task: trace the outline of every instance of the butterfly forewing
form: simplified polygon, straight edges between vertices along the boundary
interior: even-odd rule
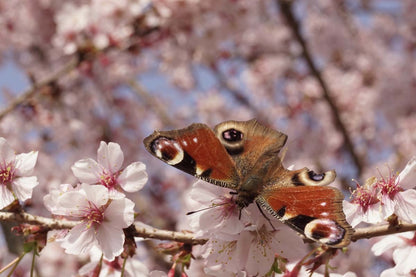
[[[238,175],[234,162],[228,154],[225,148],[216,137],[213,131],[207,125],[201,124],[193,124],[188,127],[183,129],[168,131],[156,131],[144,140],[145,147],[151,154],[165,162],[187,173],[217,185],[232,188],[236,188],[238,181]]]

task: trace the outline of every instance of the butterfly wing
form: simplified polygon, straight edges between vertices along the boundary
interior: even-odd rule
[[[335,177],[335,172],[331,171],[321,174],[317,174],[305,168],[297,171],[292,171],[281,168],[281,177],[280,182],[266,186],[261,194],[256,201],[273,215],[278,218],[293,229],[302,234],[307,238],[327,245],[331,247],[339,248],[348,245],[353,231],[350,225],[346,222],[342,207],[343,194],[337,189],[332,187],[323,186],[333,181]]]
[[[236,189],[238,185],[239,177],[235,163],[229,155],[224,147],[215,135],[215,134],[206,124],[193,124],[186,128],[169,131],[156,131],[151,135],[144,139],[144,144],[149,153],[163,161],[187,173],[216,185]]]
[[[255,119],[247,121],[228,121],[218,124],[214,129],[215,134],[235,163],[241,177],[244,178],[254,174],[255,176],[260,171],[267,171],[272,164],[270,161],[273,160],[273,164],[281,161],[277,156],[287,140],[287,135],[259,124]]]

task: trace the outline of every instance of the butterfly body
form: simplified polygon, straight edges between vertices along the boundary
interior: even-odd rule
[[[329,171],[322,174],[317,174],[306,168],[292,171],[284,168],[278,155],[287,140],[287,135],[259,124],[255,119],[246,122],[230,121],[218,124],[212,131],[206,124],[193,124],[183,129],[168,131],[156,131],[144,140],[145,147],[151,154],[165,162],[187,173],[216,185],[234,190],[236,195],[235,201],[240,210],[254,202],[298,232],[308,238],[333,247],[342,247],[349,244],[352,231],[342,211],[342,193],[334,188],[325,186],[332,182],[335,178],[335,171]]]

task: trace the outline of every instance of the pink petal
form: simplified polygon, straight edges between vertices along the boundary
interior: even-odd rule
[[[33,188],[37,186],[39,184],[36,176],[33,176],[29,177],[19,177],[14,179],[12,183],[12,188],[16,196],[19,200],[24,201],[31,198],[32,196]]]
[[[124,157],[123,153],[119,144],[111,142],[107,145],[105,142],[101,141],[97,154],[98,163],[110,171],[110,173],[114,173],[118,171],[121,167],[124,159]]]
[[[403,191],[398,193],[395,198],[396,205],[395,208],[395,212],[398,216],[401,219],[410,223],[416,223],[416,191],[412,189],[408,189],[410,190]]]
[[[400,173],[398,176],[398,179],[402,188],[406,189],[410,189],[415,187],[416,185],[415,179],[416,175],[416,156],[413,156],[409,161],[405,167]],[[407,182],[404,181],[407,179],[411,180]]]
[[[402,248],[396,249],[393,253],[393,260],[394,260],[396,264],[395,268],[397,273],[399,273],[399,275],[408,276],[412,276],[409,274],[415,267],[416,247],[411,245]]]
[[[120,255],[123,251],[123,246],[125,237],[124,233],[122,229],[116,228],[111,224],[104,222],[100,226],[97,230],[96,234],[99,247],[102,251],[105,259],[112,261],[116,256]]]
[[[88,200],[86,196],[85,191],[81,190],[78,191],[72,191],[66,192],[59,197],[57,201],[57,206],[60,207],[55,210],[56,214],[73,216],[77,217],[82,215],[84,209],[88,208]]]
[[[37,160],[38,155],[38,151],[30,151],[32,152],[18,154],[16,157],[15,169],[18,176],[27,176],[31,174],[32,174],[34,168]]]
[[[130,199],[125,198],[121,199],[112,200],[110,204],[105,211],[105,217],[108,223],[110,223],[115,226],[119,228],[126,228],[134,222],[134,208],[135,204]]]
[[[100,181],[100,177],[98,177],[102,174],[103,170],[103,168],[94,160],[89,158],[87,159],[83,159],[76,162],[71,168],[74,175],[78,178],[80,182],[90,184],[94,184],[99,182]]]
[[[95,228],[87,228],[85,224],[83,223],[72,228],[69,232],[65,238],[62,243],[62,247],[64,248],[66,253],[71,254],[78,255],[83,254],[87,254],[92,247],[97,244],[95,236]]]
[[[0,162],[8,164],[8,163],[13,162],[14,162],[15,158],[15,153],[8,143],[7,140],[2,137],[0,137]]]
[[[95,204],[95,206],[100,207],[106,204],[108,200],[108,189],[105,187],[101,185],[94,185],[82,184],[81,188],[85,191],[86,197],[88,201]]]
[[[0,209],[2,209],[7,206],[11,204],[15,199],[15,198],[12,192],[4,185],[0,184]]]
[[[140,162],[135,162],[126,167],[118,178],[117,180],[118,180],[120,185],[125,191],[130,192],[134,192],[138,191],[143,188],[148,179],[148,177],[146,171],[146,165]]]

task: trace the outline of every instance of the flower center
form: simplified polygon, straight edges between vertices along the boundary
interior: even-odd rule
[[[90,228],[91,226],[95,226],[93,227],[100,225],[104,220],[104,214],[105,206],[98,207],[92,203],[90,201],[89,204],[89,208],[87,208],[84,214],[84,221],[88,222],[87,223],[87,227]]]
[[[371,190],[365,187],[366,186],[361,186],[357,183],[357,189],[353,191],[354,198],[352,202],[354,203],[358,203],[362,208],[363,209],[365,213],[371,205],[378,203],[379,201],[376,194],[376,190]]]
[[[117,180],[115,175],[113,174],[112,174],[105,172],[104,171],[100,177],[100,183],[104,186],[109,189],[111,189],[115,188],[117,184]]]
[[[8,164],[4,166],[0,166],[0,183],[3,184],[8,184],[13,180],[14,174],[14,169],[12,165],[10,164]]]
[[[396,194],[401,191],[402,191],[402,189],[395,175],[389,174],[391,175],[387,178],[382,177],[382,178],[378,180],[376,186],[380,188],[381,192],[382,195],[386,195],[391,199],[393,199]]]

